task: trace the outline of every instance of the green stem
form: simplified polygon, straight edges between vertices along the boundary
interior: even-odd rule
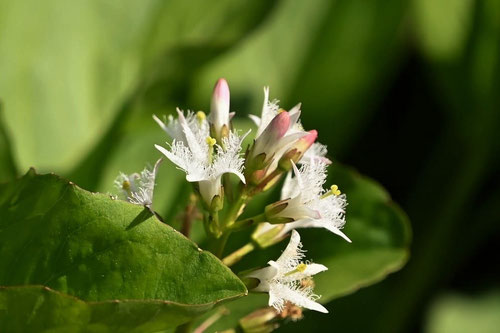
[[[223,252],[228,239],[229,238],[230,232],[225,232],[219,237],[212,240],[210,248],[212,253],[218,257],[218,258],[222,258]]]
[[[198,327],[192,332],[195,333],[202,333],[212,325],[223,316],[229,314],[229,310],[228,309],[224,307],[220,307],[213,315],[208,318]]]
[[[246,194],[244,187],[239,193],[237,197],[232,205],[229,210],[223,226],[226,228],[229,227],[234,224],[236,220],[240,215],[242,211],[242,209],[246,204],[248,197]]]
[[[210,237],[208,247],[212,253],[221,259],[228,238],[232,231],[231,226],[234,225],[236,220],[241,213],[248,199],[246,192],[246,188],[241,184],[236,196],[235,195],[235,200],[229,208],[223,220],[219,222],[218,212],[214,212],[205,219],[205,228],[207,233]]]
[[[261,214],[245,219],[237,221],[232,225],[229,229],[233,231],[237,231],[257,224],[263,222],[267,221],[267,217],[265,213],[261,213]]]
[[[223,263],[229,267],[241,260],[243,257],[255,249],[255,245],[254,244],[250,242],[223,259]]]

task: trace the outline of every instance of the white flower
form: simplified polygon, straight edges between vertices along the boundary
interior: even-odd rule
[[[286,302],[288,301],[302,307],[321,312],[328,313],[327,309],[315,301],[320,297],[314,294],[311,285],[307,283],[301,283],[317,273],[327,270],[327,267],[319,264],[309,263],[305,263],[301,261],[305,256],[300,241],[300,235],[294,229],[288,245],[278,260],[268,262],[269,266],[252,272],[246,276],[258,279],[260,283],[253,291],[265,292],[269,292],[269,306],[272,306],[281,312],[284,308]]]
[[[288,174],[282,189],[281,198],[283,200],[266,207],[267,214],[270,221],[273,220],[277,221],[289,219],[293,221],[280,226],[281,230],[274,236],[278,239],[291,230],[299,228],[324,228],[342,237],[349,242],[352,242],[341,230],[345,223],[345,207],[347,204],[345,195],[341,193],[334,184],[329,191],[324,191],[323,186],[326,180],[326,170],[327,164],[318,160],[311,160],[311,163],[303,164],[299,170],[294,163],[293,166],[295,177]],[[253,236],[256,239],[276,226],[264,222],[256,231]]]
[[[248,132],[241,137],[235,132],[230,132],[228,137],[222,138],[222,144],[223,148],[217,144],[215,140],[209,136],[209,126],[206,117],[202,114],[198,113],[195,115],[189,111],[186,118],[182,111],[178,110],[178,119],[170,118],[168,124],[164,123],[160,121],[160,126],[174,139],[167,149],[159,145],[155,145],[156,148],[181,169],[186,172],[186,179],[190,182],[198,182],[201,196],[209,206],[214,196],[221,194],[221,178],[224,173],[232,173],[238,176],[243,183],[245,183],[245,179],[242,173],[244,160],[240,155],[241,147],[241,143]]]
[[[154,187],[155,185],[155,180],[159,165],[163,159],[159,159],[154,165],[153,169],[146,168],[140,173],[135,173],[128,175],[121,172],[114,182],[115,186],[122,194],[125,200],[131,202],[131,203],[145,206],[151,209],[152,208]]]
[[[258,138],[273,119],[278,114],[280,109],[278,103],[280,102],[276,99],[271,101],[269,99],[269,87],[264,87],[264,101],[261,116],[249,115],[250,117],[258,127],[256,137]],[[319,143],[314,143],[305,148],[305,152],[299,163],[307,163],[312,160],[319,160],[330,165],[331,161],[325,157],[327,153],[326,145]],[[304,132],[303,126],[301,124],[299,118],[301,112],[300,110],[301,104],[299,103],[290,110],[289,112],[291,120],[291,125],[288,133],[299,133]]]
[[[316,162],[322,162],[326,164],[331,164],[331,161],[326,157],[327,151],[327,146],[322,144],[318,142],[316,142],[311,145],[309,149],[307,149],[305,153],[298,163],[302,164]]]
[[[264,100],[262,109],[261,113],[261,117],[253,115],[248,115],[255,123],[258,127],[256,135],[256,138],[258,138],[275,117],[280,113],[279,100],[275,99],[271,101],[269,99],[269,87],[264,87]],[[290,110],[289,113],[291,119],[291,123],[290,132],[302,132],[303,128],[299,120],[300,114],[301,113],[300,108],[301,104],[299,103]]]
[[[183,115],[176,118],[171,115],[164,117],[163,121],[159,119],[156,115],[153,115],[153,118],[164,131],[174,140],[183,142],[186,146],[188,144],[186,136],[184,132],[184,126],[187,125],[192,133],[205,139],[209,134],[209,125],[206,119],[206,115],[201,111],[197,112],[196,114],[191,111],[187,111],[185,118],[183,112],[183,111],[177,108],[176,110],[179,115]],[[183,121],[184,125],[180,123]]]
[[[251,119],[256,123],[258,127],[254,146],[252,150],[252,158],[262,153],[266,153],[266,160],[273,159],[269,172],[275,169],[278,162],[282,155],[299,139],[308,134],[304,130],[299,120],[300,114],[300,103],[287,112],[279,109],[277,100],[269,102],[269,90],[266,86],[264,90],[265,95],[262,113],[260,118],[252,114]]]

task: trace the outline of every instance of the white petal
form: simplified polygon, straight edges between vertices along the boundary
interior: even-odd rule
[[[282,295],[281,295],[284,299],[289,301],[301,307],[302,307],[324,313],[328,313],[328,311],[325,307],[318,303],[310,299],[299,292],[295,290],[289,289]]]
[[[280,268],[282,267],[286,269],[289,265],[289,261],[295,261],[303,257],[303,254],[300,249],[302,245],[300,242],[300,236],[297,231],[293,230],[290,238],[289,243],[286,248],[281,255],[276,261],[276,262]]]
[[[159,145],[155,144],[155,148],[158,150],[168,158],[171,162],[175,164],[179,167],[183,169],[185,168],[185,161],[172,153],[170,151]]]
[[[300,189],[298,188],[296,178],[292,178],[292,173],[288,172],[282,187],[281,193],[280,200],[283,200],[294,197],[300,192]]]
[[[271,281],[278,273],[278,269],[275,267],[271,265],[271,266],[256,270],[246,275],[246,277],[255,278],[259,280],[260,281],[259,285],[252,291],[264,292],[268,292],[270,290],[270,286],[269,281]]]
[[[169,135],[172,137],[172,135],[169,129],[164,122],[155,115],[153,115],[153,118],[158,125]]]
[[[219,195],[220,195],[221,189],[221,179],[222,178],[218,177],[215,179],[199,181],[199,187],[200,193],[202,197],[208,205],[210,205],[214,196]]]
[[[307,264],[306,270],[303,272],[302,273],[307,276],[312,276],[318,273],[328,270],[329,269],[325,266],[320,264],[311,263],[313,264]]]
[[[261,122],[261,118],[257,116],[250,114],[249,117],[257,126],[260,126]]]
[[[297,220],[307,218],[311,218],[318,219],[321,217],[318,211],[307,206],[302,203],[301,195],[299,194],[298,196],[288,201],[288,205],[285,209],[275,215],[277,217],[286,217],[291,218]]]
[[[287,232],[291,230],[302,228],[323,228],[344,238],[347,242],[352,242],[340,229],[334,226],[332,222],[325,219],[304,219],[285,224],[285,229],[281,232]]]

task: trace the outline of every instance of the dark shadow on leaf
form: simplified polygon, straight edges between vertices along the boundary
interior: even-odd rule
[[[144,208],[134,219],[127,227],[126,230],[129,230],[135,227],[149,218],[154,215],[150,211],[147,207],[144,207]]]

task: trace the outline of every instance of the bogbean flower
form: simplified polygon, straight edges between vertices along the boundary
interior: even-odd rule
[[[121,193],[123,198],[131,203],[145,206],[152,209],[154,187],[155,185],[155,180],[159,165],[163,159],[159,159],[152,169],[146,168],[139,173],[128,174],[120,173],[114,182],[115,186]]]
[[[300,240],[300,235],[293,229],[289,243],[280,257],[275,261],[268,261],[269,266],[261,269],[256,270],[246,275],[247,278],[256,278],[259,282],[257,286],[253,291],[269,293],[269,305],[281,312],[285,307],[286,302],[290,302],[304,308],[321,312],[328,313],[327,309],[315,301],[320,297],[313,293],[312,287],[310,281],[311,276],[328,269],[321,264],[305,263],[301,260],[305,257]]]
[[[326,152],[326,146],[318,143],[314,143],[317,137],[317,133],[315,130],[306,132],[300,122],[301,104],[299,103],[288,112],[289,118],[289,123],[285,133],[284,133],[280,142],[275,142],[274,149],[269,151],[268,156],[272,156],[274,163],[267,169],[266,175],[273,171],[279,161],[287,163],[291,160],[297,163],[301,160],[304,155],[304,160],[319,159],[329,161],[325,158]],[[264,101],[260,117],[251,114],[250,117],[258,127],[256,137],[256,147],[260,136],[266,131],[269,126],[282,111],[279,107],[278,100],[269,101],[269,87],[264,87]],[[256,155],[264,150],[256,148],[253,155]],[[269,142],[266,137],[259,141]],[[287,165],[284,169],[289,170],[291,166]]]
[[[300,103],[287,112],[278,108],[278,100],[269,101],[269,89],[266,87],[264,91],[265,96],[262,110],[261,117],[251,115],[251,119],[256,123],[258,127],[254,144],[248,157],[250,161],[257,159],[261,165],[255,168],[262,166],[266,167],[265,174],[258,175],[262,177],[275,170],[281,157],[287,152],[296,141],[307,134],[303,129],[299,121],[300,113]]]
[[[244,183],[245,179],[242,173],[244,160],[240,155],[242,141],[247,134],[240,136],[235,132],[229,132],[228,136],[222,139],[222,146],[217,144],[215,139],[209,136],[209,124],[203,112],[195,114],[189,111],[185,117],[183,112],[178,109],[178,119],[169,118],[168,124],[160,121],[160,125],[166,132],[172,136],[173,140],[168,149],[156,144],[155,147],[171,161],[186,173],[186,180],[190,182],[198,182],[200,193],[206,204],[210,206],[215,196],[221,196],[221,176],[226,173],[233,173]]]
[[[345,223],[345,216],[346,196],[342,194],[335,184],[327,192],[322,188],[326,180],[326,170],[327,164],[320,160],[311,160],[311,162],[303,164],[299,170],[293,163],[294,177],[289,173],[284,183],[281,194],[281,201],[268,205],[265,212],[267,223],[262,223],[253,234],[252,238],[263,247],[269,246],[282,239],[291,230],[301,228],[324,228],[350,242],[349,238],[341,231]]]

